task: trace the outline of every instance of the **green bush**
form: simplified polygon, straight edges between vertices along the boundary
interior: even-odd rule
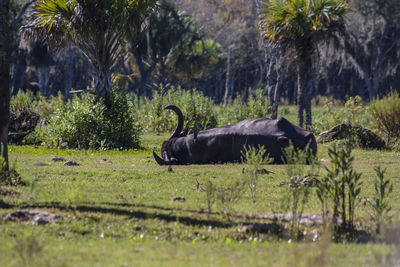
[[[211,99],[203,95],[202,93],[195,90],[185,90],[179,87],[177,88],[172,88],[167,91],[161,86],[160,90],[154,93],[153,99],[148,102],[147,109],[147,114],[144,118],[143,124],[149,131],[157,133],[170,132],[174,130],[177,124],[177,116],[173,115],[171,112],[164,109],[167,105],[173,104],[177,106],[181,109],[184,116],[184,127],[189,129],[189,133],[191,133],[205,129],[216,127],[217,123],[216,116],[213,110],[213,103]]]
[[[400,138],[400,99],[398,93],[393,90],[390,94],[382,99],[373,101],[370,107],[371,114],[376,127],[386,135],[386,139],[388,144],[390,144],[392,140]]]
[[[111,93],[111,105],[108,109],[102,101],[94,102],[94,96],[87,94],[83,94],[79,96],[74,96],[72,99],[65,102],[59,102],[56,110],[50,118],[45,138],[45,145],[52,147],[69,148],[90,149],[127,149],[139,147],[139,136],[141,129],[134,119],[133,113],[133,109],[129,104],[126,94],[114,88]]]
[[[255,118],[262,117],[267,118],[269,117],[268,110],[268,105],[267,96],[264,95],[262,89],[257,89],[254,93],[249,90],[249,96],[247,99],[243,96],[237,96],[230,104],[225,107],[219,107],[218,118],[218,122],[220,126],[230,125],[249,118]]]

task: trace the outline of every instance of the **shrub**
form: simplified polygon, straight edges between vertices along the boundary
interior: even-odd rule
[[[177,122],[177,117],[164,109],[168,105],[173,104],[177,106],[182,110],[185,120],[184,124],[190,133],[196,132],[201,130],[215,127],[217,124],[216,116],[213,110],[213,103],[211,99],[203,95],[202,93],[195,90],[185,90],[179,87],[175,88],[173,87],[167,91],[162,87],[160,87],[159,91],[155,92],[152,100],[148,104],[148,114],[144,119],[143,123],[149,130],[157,133],[170,132],[175,129]]]
[[[385,134],[387,143],[390,144],[392,139],[396,139],[400,138],[400,99],[398,93],[393,90],[389,95],[380,100],[376,100],[371,104],[370,109],[372,116],[374,122],[377,128]]]
[[[235,98],[230,104],[225,107],[219,107],[218,117],[218,121],[219,125],[223,126],[236,123],[243,120],[248,118],[269,117],[268,112],[268,104],[267,97],[263,93],[262,89],[258,89],[253,92],[249,91],[249,96],[246,100],[245,96],[240,95]]]
[[[93,95],[83,94],[79,96],[75,96],[70,100],[59,103],[56,110],[50,119],[47,129],[45,144],[51,147],[90,149],[127,149],[139,147],[139,140],[140,128],[133,118],[133,110],[130,106],[126,94],[114,88],[111,93],[111,104],[108,109],[101,100],[96,103]]]

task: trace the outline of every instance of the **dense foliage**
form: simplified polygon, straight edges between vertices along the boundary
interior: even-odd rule
[[[88,94],[83,94],[79,96],[74,96],[71,100],[59,102],[55,111],[50,118],[47,127],[44,142],[47,146],[64,148],[97,149],[130,149],[139,147],[139,140],[140,128],[134,119],[133,111],[128,102],[126,94],[119,92],[114,88],[111,93],[111,103],[110,107],[106,107],[103,101],[98,101],[94,104],[95,97]]]
[[[392,91],[389,95],[380,100],[376,100],[372,103],[370,108],[373,120],[375,123],[378,129],[385,133],[388,143],[391,143],[391,141],[396,141],[400,136],[400,99],[398,93]]]

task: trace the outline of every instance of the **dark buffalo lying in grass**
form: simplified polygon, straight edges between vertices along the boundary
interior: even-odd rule
[[[316,140],[313,134],[281,117],[275,120],[263,118],[247,119],[233,125],[205,130],[187,136],[187,130],[182,133],[184,119],[181,110],[174,105],[170,105],[165,108],[174,111],[178,117],[178,123],[176,129],[168,140],[163,142],[160,157],[153,151],[153,155],[157,163],[161,165],[207,164],[214,163],[237,162],[241,160],[241,152],[246,147],[253,147],[264,146],[269,157],[276,163],[283,163],[283,153],[282,149],[292,143],[296,148],[304,150],[308,148],[310,152],[315,155],[317,151],[317,145]]]

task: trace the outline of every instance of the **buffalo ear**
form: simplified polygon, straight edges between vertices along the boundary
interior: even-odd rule
[[[187,128],[181,132],[179,136],[182,137],[186,137],[188,133],[188,128]]]
[[[289,146],[289,138],[282,136],[278,137],[277,140],[278,144],[282,147],[285,147]]]

